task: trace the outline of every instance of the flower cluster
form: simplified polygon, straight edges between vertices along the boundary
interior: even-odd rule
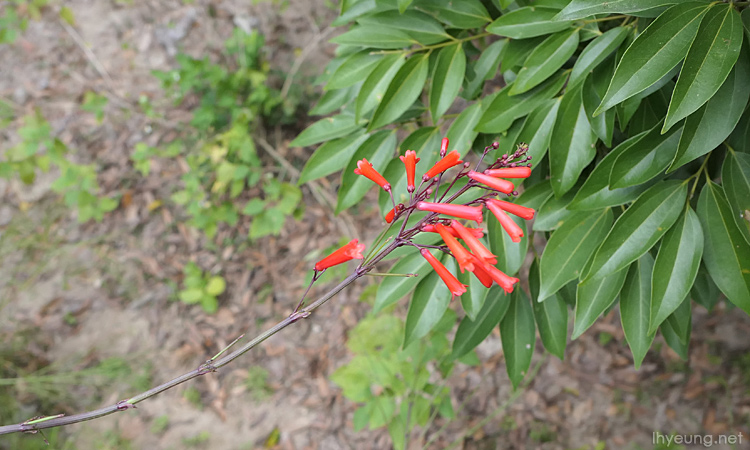
[[[487,147],[473,170],[469,170],[470,163],[462,161],[460,153],[456,150],[448,152],[449,139],[443,138],[440,151],[441,158],[421,177],[421,183],[416,186],[416,164],[421,160],[413,150],[408,150],[400,158],[405,167],[407,182],[408,202],[396,204],[390,184],[366,159],[358,161],[355,173],[367,177],[390,194],[393,207],[385,216],[386,223],[393,224],[399,219],[403,219],[400,232],[395,238],[396,246],[410,245],[418,248],[421,254],[446,284],[453,296],[459,296],[466,292],[467,285],[461,283],[456,277],[429,249],[436,249],[454,257],[461,272],[470,271],[487,288],[496,282],[507,293],[512,292],[519,280],[504,273],[496,267],[497,257],[480,240],[484,235],[483,228],[464,225],[460,219],[481,224],[485,207],[492,213],[513,242],[520,242],[524,232],[508,214],[514,215],[528,220],[534,218],[535,210],[496,198],[499,194],[516,195],[514,184],[507,179],[527,178],[531,174],[530,157],[526,156],[527,146],[523,143],[512,155],[502,155],[480,172],[480,165],[491,150],[497,149],[497,143]],[[314,265],[317,273],[331,266],[355,259],[362,259],[363,246],[354,240]],[[425,245],[414,243],[413,238],[420,232],[436,233],[440,235],[444,245]],[[447,185],[442,195],[438,195],[444,173],[453,167],[461,165],[461,169]],[[462,204],[452,203],[472,188],[479,188],[478,196],[470,201]],[[408,229],[407,224],[410,215],[416,211],[429,212]],[[461,178],[467,181],[461,188],[456,185]]]

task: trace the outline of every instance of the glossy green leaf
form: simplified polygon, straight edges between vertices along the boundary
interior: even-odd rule
[[[358,96],[355,109],[357,118],[361,117],[377,107],[396,74],[401,68],[405,64],[406,60],[402,54],[389,54],[384,57],[365,80]]]
[[[498,148],[493,154],[499,155],[511,153],[515,151],[519,143],[523,141],[519,138],[521,132],[525,125],[527,118],[520,118],[516,120],[506,132],[497,137],[496,142],[498,142]],[[483,147],[478,146],[474,149],[478,151],[483,151]]]
[[[735,150],[741,152],[750,153],[750,108],[748,108],[742,116],[727,140],[728,144]]]
[[[575,191],[571,191],[560,197],[552,197],[545,201],[543,205],[537,209],[537,212],[533,226],[533,231],[551,231],[556,229],[575,214],[575,211],[569,210],[568,206],[575,196]]]
[[[534,166],[538,165],[546,154],[549,147],[553,129],[562,99],[563,98],[559,97],[547,101],[529,114],[518,137],[518,142],[526,142],[529,148],[526,154],[532,158],[532,162]]]
[[[407,35],[417,42],[423,45],[432,45],[446,40],[450,38],[440,23],[428,14],[412,9],[401,13],[396,10],[391,10],[364,16],[358,19],[358,23],[364,26],[389,32],[402,33]],[[370,45],[375,48],[378,45]]]
[[[325,141],[348,135],[360,128],[356,123],[353,116],[346,114],[340,114],[334,116],[323,118],[314,123],[301,132],[290,144],[291,147],[304,147]]]
[[[399,11],[402,15],[403,14],[412,2],[414,0],[398,0],[398,5]]]
[[[688,207],[685,212],[669,231],[663,237],[654,266],[653,278],[651,292],[652,297],[650,311],[649,334],[653,334],[667,317],[673,313],[688,295],[697,275],[703,252],[703,234],[698,217],[692,208]]]
[[[697,211],[703,229],[705,242],[704,255],[705,265],[711,277],[730,302],[750,314],[750,246],[747,242],[738,228],[734,219],[732,210],[721,187],[710,181],[703,188],[698,203]]]
[[[682,211],[687,195],[687,183],[677,180],[661,181],[653,186],[639,197],[618,219],[594,256],[591,271],[583,276],[584,281],[597,279],[619,271],[640,257],[652,247],[676,221]]]
[[[411,273],[418,274],[418,277],[394,277],[396,276],[385,277],[380,281],[373,307],[373,313],[377,313],[389,306],[397,302],[410,292],[414,287],[430,273],[432,269],[426,259],[417,251],[399,260],[389,271],[389,273],[396,274],[406,274]]]
[[[674,86],[673,83],[666,86],[648,97],[644,98],[633,116],[628,126],[628,133],[632,135],[649,130],[658,125],[661,125],[667,109],[672,90]]]
[[[403,31],[371,25],[373,26],[358,26],[330,40],[330,42],[342,45],[347,45],[385,49],[399,49],[410,46],[417,43],[415,39]]]
[[[369,136],[363,133],[362,129],[348,136],[328,141],[318,147],[309,158],[300,175],[299,185],[328,175],[344,168],[351,157],[359,147]]]
[[[529,369],[536,341],[535,324],[531,304],[521,289],[515,289],[511,296],[511,301],[507,311],[500,323],[500,329],[503,351],[506,362],[506,369],[514,388],[517,388]]]
[[[415,290],[410,303],[405,323],[404,348],[414,341],[427,335],[434,326],[438,323],[448,307],[451,299],[451,293],[435,271],[431,271],[424,279],[420,281]],[[450,260],[446,266],[450,268],[455,265]]]
[[[624,284],[628,272],[627,268],[620,271],[596,280],[591,280],[578,284],[576,294],[576,299],[574,329],[572,334],[571,339],[575,339],[581,335],[592,325],[601,314],[613,305]],[[593,258],[591,257],[584,268],[583,273],[589,270]]]
[[[445,47],[439,51],[432,78],[429,94],[430,110],[434,121],[441,117],[454,101],[460,89],[465,75],[466,65],[466,57],[461,42]]]
[[[643,91],[667,74],[685,57],[694,38],[707,7],[706,3],[692,2],[685,2],[670,8],[651,23],[636,39],[625,52],[619,63],[606,94],[596,113],[600,113]]]
[[[550,295],[542,302],[538,295],[540,283],[539,278],[539,269],[536,259],[530,267],[529,278],[529,282],[533,313],[542,342],[545,348],[560,359],[564,359],[564,353],[567,343],[568,313],[567,305],[563,299],[555,294]]]
[[[672,96],[662,132],[668,130],[680,120],[686,117],[698,109],[715,94],[727,77],[739,56],[743,38],[741,18],[731,4],[716,4],[707,11],[702,21],[694,42],[687,54]]]
[[[714,306],[718,303],[721,292],[712,279],[704,264],[701,264],[690,294],[692,299],[697,303],[701,305],[709,311],[712,311]]]
[[[517,200],[517,203],[536,210],[538,211],[547,200],[552,197],[553,193],[549,180],[544,180],[527,188],[521,193]]]
[[[356,86],[342,89],[329,90],[323,93],[313,109],[309,111],[309,115],[326,115],[340,109],[350,102],[355,101],[358,90]]]
[[[487,10],[481,2],[477,0],[463,0],[459,1],[451,0],[431,0],[424,4],[425,9],[433,13],[437,19],[453,28],[465,29],[482,28],[492,20]]]
[[[473,273],[468,270],[462,273],[458,273],[457,277],[461,283],[467,285],[467,292],[461,295],[461,304],[469,320],[476,321],[478,316],[483,307],[488,296],[489,289],[484,286]],[[497,322],[491,326],[497,325]]]
[[[686,119],[680,140],[677,153],[667,172],[673,171],[687,163],[709,152],[719,145],[735,130],[750,97],[750,85],[747,81],[750,77],[750,60],[743,56],[739,60],[717,93],[704,105]]]
[[[748,9],[747,8],[741,13],[741,17],[745,31],[746,36],[750,39],[750,13]]]
[[[400,154],[404,155],[407,150],[414,150],[420,160],[417,164],[417,172],[424,171],[435,163],[439,157],[440,139],[440,129],[436,127],[424,127],[418,129],[409,135],[400,145]],[[409,196],[407,189],[407,176],[404,164],[399,158],[393,158],[382,175],[389,181],[392,187],[392,193],[397,203],[408,204]],[[392,209],[391,197],[385,190],[379,189],[379,203],[381,211],[384,215]]]
[[[526,227],[525,220],[515,216],[509,215],[521,228],[525,232],[519,243],[514,243],[502,227],[492,213],[487,216],[488,226],[487,236],[490,244],[490,249],[497,257],[498,262],[495,266],[508,275],[512,276],[517,273],[524,261],[528,247],[528,237],[526,234]]]
[[[746,241],[750,244],[750,155],[745,153],[741,153],[730,151],[725,158],[722,170],[722,181],[724,190],[738,228],[744,236]]]
[[[492,43],[483,50],[476,63],[469,66],[466,71],[466,80],[464,84],[464,88],[461,94],[462,97],[471,100],[480,94],[485,81],[494,77],[498,69],[503,52],[508,42],[508,39],[502,39]]]
[[[611,55],[625,40],[628,34],[632,31],[626,27],[617,27],[609,30],[593,40],[587,45],[578,57],[574,65],[567,86],[572,87],[585,80],[589,73]]]
[[[614,65],[608,63],[597,68],[591,72],[584,82],[582,90],[582,103],[593,132],[610,148],[614,132],[614,125],[616,113],[615,109],[610,109],[594,117],[594,113],[601,101],[603,95],[607,88],[606,84],[611,77],[614,69]]]
[[[666,320],[671,326],[671,327],[683,344],[689,343],[689,338],[691,330],[691,325],[692,307],[689,299],[685,298],[684,300],[678,307]]]
[[[558,20],[573,20],[580,19],[599,14],[628,13],[643,11],[665,5],[680,3],[676,0],[612,0],[608,1],[594,0],[573,0],[554,18]]]
[[[483,341],[491,333],[492,329],[500,323],[508,310],[511,303],[512,296],[504,293],[500,287],[496,285],[489,290],[480,285],[487,294],[487,298],[481,311],[477,314],[475,320],[467,316],[462,319],[457,329],[452,348],[451,359],[457,359],[463,356],[472,350]]]
[[[517,118],[525,116],[557,94],[565,83],[565,77],[558,75],[525,93],[509,97],[510,87],[503,88],[489,105],[477,125],[476,131],[487,133],[501,133],[507,130]]]
[[[452,146],[457,149],[460,149],[460,153],[463,155],[467,153],[478,134],[475,129],[482,115],[482,105],[480,100],[465,109],[458,115],[449,128],[446,134]]]
[[[325,89],[329,90],[340,89],[351,86],[366,79],[369,74],[373,71],[379,62],[383,59],[383,55],[377,55],[368,50],[363,51],[352,54],[333,73],[326,84]]]
[[[613,212],[608,208],[598,212],[578,212],[565,221],[551,236],[540,259],[540,286],[537,301],[542,301],[555,293],[569,282],[578,278],[581,274],[586,263],[604,239],[612,224]]]
[[[554,33],[566,29],[570,26],[570,22],[560,21],[554,21],[553,18],[559,11],[558,9],[546,7],[523,7],[504,14],[487,26],[486,30],[491,33],[516,39],[522,39]]]
[[[511,96],[526,92],[546,80],[565,64],[577,48],[579,41],[579,34],[577,28],[556,33],[550,36],[534,49],[525,61],[522,68],[518,74],[509,93]]]
[[[399,118],[411,106],[421,93],[428,75],[429,59],[429,54],[425,53],[411,57],[397,72],[374,113],[368,128],[370,130],[389,124]]]
[[[382,171],[390,160],[396,148],[396,137],[395,130],[382,130],[369,137],[359,148],[356,153],[352,156],[342,174],[342,179],[336,209],[336,214],[356,204],[364,197],[368,190],[379,187],[365,177],[354,173],[358,161],[365,158],[372,164],[375,170]]]
[[[545,36],[540,36],[538,37],[523,39],[506,39],[507,45],[503,53],[501,60],[501,68],[503,72],[512,71],[517,71],[516,68],[520,68],[523,63],[528,57],[529,54],[545,40]],[[512,80],[506,80],[509,82]]]
[[[616,189],[640,185],[662,173],[670,163],[676,154],[681,133],[681,128],[673,128],[664,134],[660,133],[659,124],[650,131],[635,145],[626,152],[619,155],[614,164],[610,176],[610,187]]]
[[[579,86],[567,91],[563,97],[552,133],[549,152],[551,171],[551,183],[556,196],[560,197],[571,189],[576,183],[582,171],[594,158],[596,154],[595,146],[596,138],[589,123],[582,101],[581,84]]]
[[[654,338],[653,334],[649,335],[648,331],[649,325],[649,311],[651,299],[651,285],[654,262],[652,255],[646,252],[630,266],[627,277],[620,296],[620,309],[621,321],[626,340],[633,355],[635,369],[639,369],[644,358]]]

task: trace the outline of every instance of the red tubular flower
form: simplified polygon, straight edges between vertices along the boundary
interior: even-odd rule
[[[490,265],[484,267],[487,271],[491,277],[497,284],[501,286],[506,293],[512,293],[514,288],[514,284],[518,283],[519,279],[514,277],[510,277],[495,267]]]
[[[446,155],[448,148],[449,144],[449,140],[447,137],[443,137],[441,143],[440,156],[443,157]]]
[[[365,244],[358,244],[358,240],[356,238],[335,251],[315,264],[315,270],[319,272],[328,268],[348,261],[354,259],[363,259],[363,255],[361,253],[365,248]]]
[[[477,181],[501,192],[508,194],[512,193],[514,189],[514,186],[512,182],[502,179],[495,178],[491,176],[480,173],[471,170],[468,174],[469,177]]]
[[[395,216],[395,209],[391,209],[386,215],[385,217],[385,221],[390,224],[393,220]]]
[[[519,242],[524,235],[523,231],[500,207],[493,203],[487,202],[487,207],[496,217],[502,226],[509,235],[513,242]]]
[[[493,264],[497,263],[497,259],[495,255],[490,252],[470,231],[459,222],[453,219],[450,226],[456,230],[456,231],[472,252],[481,259],[489,263]]]
[[[382,187],[386,191],[391,191],[391,186],[387,181],[378,171],[374,169],[372,164],[364,158],[356,163],[358,168],[354,170],[354,174],[362,175],[366,177]]]
[[[414,192],[415,188],[415,167],[416,163],[421,159],[416,157],[416,153],[412,150],[407,150],[404,156],[400,156],[401,161],[405,164],[406,171],[407,175],[407,191],[410,193]]]
[[[445,171],[454,166],[462,163],[463,161],[460,160],[460,155],[458,151],[454,150],[449,153],[439,161],[423,175],[422,180],[426,181],[435,176]]]
[[[482,238],[484,235],[484,231],[480,228],[469,228],[465,227],[471,234],[477,238]],[[421,226],[421,231],[428,232],[437,233],[434,225],[430,224],[426,224]],[[445,229],[449,232],[455,237],[460,237],[456,230],[450,226],[446,226]]]
[[[426,202],[422,201],[417,203],[417,209],[424,211],[429,211],[475,221],[478,223],[482,223],[482,206],[471,206]]]
[[[487,264],[474,254],[471,254],[472,258],[474,262],[474,269],[472,272],[479,280],[485,287],[490,288],[493,282],[493,279],[486,268]]]
[[[435,228],[449,248],[458,263],[460,271],[463,273],[466,269],[470,271],[474,270],[473,260],[470,253],[452,236],[450,232],[447,231],[445,226],[439,223],[435,224]]]
[[[451,272],[426,249],[421,249],[420,253],[428,262],[438,274],[447,286],[451,292],[453,297],[461,295],[466,292],[466,285],[462,284]]]
[[[484,171],[484,174],[494,177],[511,178],[528,178],[531,173],[531,167],[513,167],[511,168],[507,168],[489,169]]]
[[[528,220],[533,218],[535,214],[534,209],[526,207],[505,201],[501,200],[493,199],[487,199],[488,207],[490,203],[503,210],[517,216]]]

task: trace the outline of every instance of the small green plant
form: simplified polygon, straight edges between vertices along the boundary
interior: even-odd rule
[[[0,12],[0,44],[8,43],[10,44],[14,43],[20,33],[26,30],[29,19],[35,20],[39,20],[41,17],[42,8],[48,4],[48,0],[11,0],[4,5]]]
[[[154,434],[160,434],[164,432],[168,428],[170,420],[168,415],[162,415],[153,420],[150,430]]]
[[[96,93],[91,91],[87,91],[84,95],[84,97],[82,105],[82,109],[95,115],[97,122],[101,123],[104,117],[104,109],[107,105],[108,101],[107,97]]]
[[[184,267],[184,284],[185,288],[178,293],[179,300],[187,304],[200,304],[204,311],[210,314],[215,313],[218,308],[218,302],[217,297],[223,293],[226,287],[226,283],[222,276],[213,276],[206,274],[194,263],[190,262]]]
[[[191,386],[184,391],[183,396],[189,403],[198,409],[203,409],[203,405],[200,392],[197,388]]]
[[[24,118],[24,125],[17,131],[22,141],[8,150],[0,162],[0,177],[9,178],[17,176],[28,185],[35,181],[38,169],[46,173],[52,165],[59,169],[60,175],[52,185],[52,190],[62,195],[66,205],[77,210],[79,222],[85,222],[91,219],[101,221],[105,213],[117,208],[118,201],[116,197],[99,195],[100,188],[97,181],[96,166],[92,164],[79,164],[71,161],[67,156],[71,151],[61,140],[53,137],[51,127],[39,111]]]
[[[245,384],[251,397],[256,401],[261,401],[266,399],[273,394],[273,389],[268,382],[269,372],[265,369],[258,366],[254,366],[249,369],[247,378]]]

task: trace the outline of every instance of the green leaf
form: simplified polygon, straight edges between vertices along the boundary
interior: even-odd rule
[[[599,212],[579,212],[568,219],[552,234],[545,248],[540,261],[540,283],[537,301],[542,301],[555,293],[569,282],[578,278],[581,274],[586,263],[601,243],[612,225],[613,215],[611,209],[607,208]]]
[[[568,311],[565,301],[559,296],[555,294],[550,295],[542,302],[542,298],[538,297],[538,292],[540,285],[539,279],[540,275],[536,259],[530,267],[529,280],[533,313],[544,347],[551,353],[555,355],[562,360],[567,343]]]
[[[349,56],[336,71],[332,74],[325,87],[326,90],[340,89],[352,86],[361,81],[364,81],[367,77],[375,68],[379,62],[383,59],[383,55],[372,54],[371,50],[365,50],[355,53]]]
[[[619,271],[637,259],[651,248],[675,222],[682,211],[687,195],[687,182],[677,180],[661,181],[641,195],[618,219],[594,256],[591,271],[584,276],[583,280],[593,280]]]
[[[423,45],[432,45],[449,39],[450,37],[439,22],[427,14],[414,10],[409,10],[402,13],[395,10],[391,10],[361,17],[358,21],[361,25],[389,32],[403,33],[409,36],[417,42]]]
[[[472,321],[476,321],[479,314],[484,305],[490,290],[483,285],[476,276],[475,276],[468,270],[462,273],[458,273],[457,276],[460,282],[468,286],[466,293],[462,294],[461,299],[461,303],[463,308],[466,313],[468,319]]]
[[[710,312],[718,301],[721,294],[721,292],[714,282],[706,269],[704,264],[701,264],[696,278],[690,294],[692,299],[705,308]]]
[[[377,106],[380,102],[396,74],[406,61],[403,54],[390,54],[385,56],[365,80],[361,88],[357,99],[355,111],[355,116],[358,120]]]
[[[402,15],[403,14],[412,2],[414,0],[398,0],[398,5],[399,11]]]
[[[482,3],[477,0],[463,0],[459,1],[451,0],[432,0],[424,5],[431,11],[434,12],[437,19],[454,28],[467,29],[482,28],[492,20],[488,12]]]
[[[570,27],[570,22],[554,21],[553,19],[559,10],[555,8],[543,7],[522,7],[506,14],[504,14],[487,26],[486,30],[491,33],[516,39],[522,39],[554,33],[566,29]]]
[[[395,29],[372,25],[370,26],[358,26],[330,40],[330,42],[342,45],[347,45],[385,49],[399,49],[410,46],[417,43],[415,39],[405,32]]]
[[[667,74],[685,57],[694,38],[707,7],[706,3],[692,2],[685,2],[670,8],[653,21],[625,52],[619,63],[606,94],[595,114],[600,113],[643,91]]]
[[[507,130],[516,119],[527,115],[558,93],[564,84],[566,77],[558,75],[525,93],[510,97],[509,94],[512,84],[500,91],[485,111],[476,127],[476,131],[487,133],[501,133]]]
[[[469,100],[473,99],[480,94],[485,81],[495,76],[502,56],[508,40],[502,39],[492,43],[483,50],[476,63],[468,67],[466,73],[466,79],[461,96]]]
[[[538,211],[553,194],[549,180],[544,180],[525,189],[520,195],[517,200],[517,203],[536,210]]]
[[[340,109],[350,102],[353,102],[356,98],[356,92],[359,90],[355,87],[341,89],[329,90],[322,95],[313,109],[309,111],[309,115],[325,115]]]
[[[328,175],[344,168],[351,156],[369,136],[360,129],[348,136],[333,140],[328,141],[318,147],[309,158],[300,175],[299,185]]]
[[[595,147],[596,138],[589,123],[582,101],[581,84],[579,86],[567,91],[563,97],[552,133],[549,154],[551,171],[551,183],[556,196],[560,197],[571,189],[576,183],[582,171],[594,158],[596,154]]]
[[[667,317],[674,312],[688,295],[697,275],[703,251],[703,234],[698,217],[692,208],[688,207],[683,215],[664,236],[655,261],[651,291],[651,301],[649,327],[649,334],[653,334]]]
[[[458,94],[465,74],[466,66],[466,57],[461,42],[445,47],[439,51],[432,77],[432,82],[430,87],[429,96],[430,110],[434,122],[443,115],[451,105]]]
[[[438,150],[440,145],[440,129],[436,127],[424,127],[418,129],[409,135],[400,145],[401,154],[403,154],[408,150],[414,150],[420,160],[417,166],[423,170],[432,166],[437,160],[439,156]],[[382,175],[390,182],[392,189],[392,193],[397,203],[401,203],[408,204],[409,196],[407,189],[407,176],[403,162],[398,158],[393,158]],[[392,209],[392,205],[391,196],[385,191],[381,189],[379,192],[379,204],[382,213],[385,214]]]
[[[625,27],[616,27],[604,33],[589,43],[577,58],[572,70],[568,84],[569,87],[574,86],[585,79],[591,72],[595,68],[611,55],[625,40],[632,29]]]
[[[377,185],[365,177],[354,173],[358,161],[365,158],[372,164],[375,170],[382,171],[394,153],[396,146],[396,137],[395,130],[382,130],[369,137],[359,148],[356,153],[352,156],[342,174],[342,179],[336,209],[336,214],[358,203],[370,189]]]
[[[673,128],[664,134],[660,134],[659,124],[651,130],[635,145],[626,152],[619,155],[614,164],[610,176],[610,187],[615,189],[641,185],[664,171],[676,154],[681,133],[681,128]]]
[[[449,128],[446,134],[451,144],[455,148],[460,149],[460,153],[467,154],[478,134],[475,129],[482,115],[481,100],[477,102],[466,108],[458,115]]]
[[[515,289],[511,296],[511,301],[507,311],[500,323],[500,329],[503,351],[506,362],[506,369],[514,388],[517,388],[528,370],[534,350],[536,337],[533,313],[529,301],[521,289]]]
[[[518,137],[518,142],[526,142],[529,148],[527,155],[531,157],[536,167],[546,154],[550,144],[553,129],[562,99],[561,96],[547,101],[529,114]]]
[[[404,274],[411,273],[418,274],[418,277],[396,277],[394,276],[384,277],[379,284],[373,308],[373,313],[376,314],[391,305],[397,302],[407,294],[432,270],[424,257],[417,251],[399,260],[389,271],[389,273],[396,274]]]
[[[421,93],[428,74],[429,54],[425,53],[410,58],[399,70],[393,79],[374,113],[371,121],[368,127],[368,131],[389,124],[399,118],[411,106]]]
[[[750,243],[750,200],[750,155],[747,154],[730,151],[725,158],[722,170],[722,178],[723,188],[737,225],[747,242]]]
[[[624,285],[628,270],[623,268],[620,271],[600,279],[587,281],[577,284],[574,328],[571,339],[576,339],[586,331],[596,320],[601,314],[613,305],[617,298],[618,294]],[[591,257],[584,268],[583,273],[590,269],[593,259]]]
[[[745,111],[736,126],[727,140],[728,144],[734,149],[741,152],[750,153],[750,108]]]
[[[219,276],[214,276],[209,279],[207,284],[205,290],[207,294],[213,296],[217,296],[221,294],[225,291],[226,287],[226,283],[223,277]]]
[[[192,288],[183,290],[178,293],[178,297],[183,303],[190,304],[194,304],[200,302],[204,295],[203,289],[199,288]]]
[[[489,293],[482,309],[477,316],[477,319],[472,319],[468,316],[463,318],[458,327],[453,344],[451,355],[451,359],[457,359],[468,353],[483,341],[491,332],[493,328],[499,324],[507,312],[512,301],[510,295],[505,294],[500,287],[495,285],[489,290],[482,287],[484,291]]]
[[[739,56],[743,38],[741,18],[731,4],[717,4],[708,9],[702,21],[696,37],[686,57],[673,93],[662,132],[668,130],[680,120],[697,110],[715,94],[727,77]]]
[[[594,112],[600,103],[606,89],[606,84],[611,78],[614,68],[614,64],[606,64],[595,69],[586,79],[583,85],[582,92],[582,100],[583,106],[592,129],[598,138],[602,140],[607,147],[611,146],[614,130],[614,125],[616,113],[615,109],[611,109],[595,117],[593,116]]]
[[[688,344],[691,330],[691,323],[692,309],[690,300],[686,297],[683,302],[678,307],[666,320],[683,344]]]
[[[350,115],[341,114],[324,118],[314,123],[301,132],[290,144],[291,147],[304,147],[325,141],[345,136],[353,132],[359,128],[355,121],[354,117]]]
[[[525,232],[519,243],[514,243],[493,215],[491,213],[488,218],[488,237],[490,245],[490,249],[497,257],[498,262],[495,266],[508,275],[512,276],[517,273],[524,261],[528,247],[528,237],[526,234],[525,220],[515,216],[509,215],[521,228]]]
[[[509,93],[511,96],[523,93],[538,85],[547,79],[563,66],[576,50],[579,42],[579,36],[577,28],[556,33],[550,36],[534,49],[525,61],[522,68],[518,74]]]
[[[643,11],[665,5],[679,3],[679,0],[612,0],[604,2],[599,0],[573,0],[554,18],[557,20],[576,20],[599,14],[628,13]]]
[[[568,206],[575,196],[575,192],[571,191],[559,198],[555,197],[548,198],[537,210],[536,217],[533,226],[533,231],[551,231],[556,229],[575,214],[575,211],[569,210]]]
[[[438,323],[448,307],[451,299],[451,294],[446,285],[440,278],[436,272],[432,271],[417,285],[414,294],[410,303],[405,323],[404,348],[414,341],[427,335],[434,326]],[[447,268],[456,264],[446,264]]]
[[[648,331],[649,325],[649,311],[651,299],[651,284],[654,261],[652,256],[647,251],[631,265],[621,294],[620,303],[621,322],[625,337],[633,355],[635,369],[639,369],[644,358],[654,338],[653,334],[649,335]]]
[[[697,211],[703,229],[705,242],[704,255],[704,262],[711,277],[730,302],[750,314],[750,246],[736,225],[731,208],[722,189],[710,180],[703,188],[698,203]]]

